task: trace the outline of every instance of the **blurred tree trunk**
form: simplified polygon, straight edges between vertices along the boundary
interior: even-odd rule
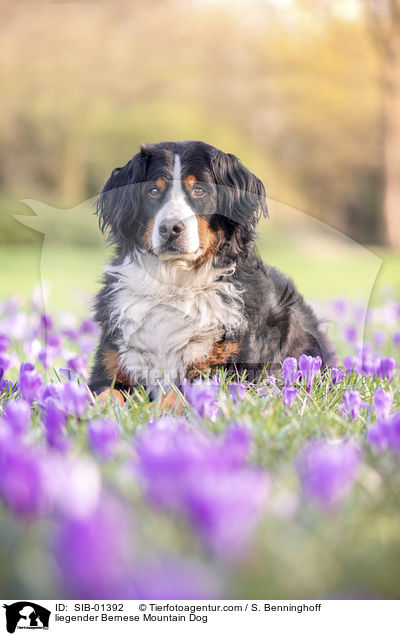
[[[383,214],[385,226],[385,238],[388,245],[395,249],[400,249],[400,0],[366,0],[367,13],[372,33],[381,53],[383,66],[383,129],[384,133],[383,146],[383,174],[384,182],[383,205]]]
[[[397,32],[388,44],[388,49],[385,61],[385,73],[384,80],[385,84],[384,101],[384,178],[385,182],[383,209],[386,226],[386,237],[389,245],[400,250],[400,22]]]

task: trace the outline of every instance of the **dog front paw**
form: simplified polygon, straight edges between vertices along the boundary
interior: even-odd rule
[[[161,398],[160,405],[160,411],[163,413],[172,413],[178,415],[182,414],[184,409],[184,405],[181,400],[180,396],[174,391],[170,391],[165,395]]]
[[[122,407],[125,403],[125,400],[121,392],[115,389],[111,390],[112,389],[105,389],[102,393],[98,395],[98,400],[103,403],[106,403],[110,399],[114,400],[119,402]]]

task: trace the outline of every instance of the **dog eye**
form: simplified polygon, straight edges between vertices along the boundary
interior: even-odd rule
[[[205,189],[199,185],[195,185],[192,190],[192,196],[197,197],[201,197],[205,195],[206,193]]]
[[[152,186],[149,191],[148,194],[150,197],[155,198],[159,196],[160,195],[160,191],[158,187],[156,186]]]

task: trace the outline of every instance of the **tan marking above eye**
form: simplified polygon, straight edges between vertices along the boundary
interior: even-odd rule
[[[193,187],[197,182],[197,180],[195,176],[191,174],[192,175],[189,175],[184,178],[184,182],[185,188],[189,194],[192,191]]]
[[[156,186],[159,188],[160,192],[164,192],[166,188],[166,179],[163,177],[158,177],[155,182]]]

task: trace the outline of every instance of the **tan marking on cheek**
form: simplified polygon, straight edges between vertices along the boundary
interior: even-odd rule
[[[190,193],[192,190],[194,185],[197,181],[196,177],[193,175],[189,175],[184,178],[184,186],[187,192]]]
[[[154,219],[151,219],[147,224],[146,229],[144,232],[142,240],[143,244],[143,246],[148,252],[152,252],[153,251],[152,240],[152,236],[154,224]]]
[[[161,192],[164,192],[166,188],[166,182],[165,178],[162,177],[158,177],[155,182],[155,183]]]
[[[104,352],[103,357],[103,363],[107,372],[108,377],[112,381],[115,379],[122,384],[129,386],[130,385],[130,381],[127,375],[120,369],[120,365],[118,352],[112,349],[109,349]]]
[[[203,249],[206,250],[210,249],[218,240],[217,234],[210,226],[206,218],[200,216],[197,218],[198,224],[198,228],[200,244]]]
[[[217,253],[224,239],[224,236],[222,228],[212,229],[206,218],[200,216],[197,217],[198,225],[200,248],[204,251],[195,264],[196,268],[202,265],[208,258]]]
[[[220,367],[233,360],[233,357],[239,352],[239,343],[232,341],[223,341],[215,343],[211,350],[207,360],[202,359],[192,364],[187,370],[186,377],[191,380],[198,376],[200,372],[206,373],[213,367],[220,366]]]

